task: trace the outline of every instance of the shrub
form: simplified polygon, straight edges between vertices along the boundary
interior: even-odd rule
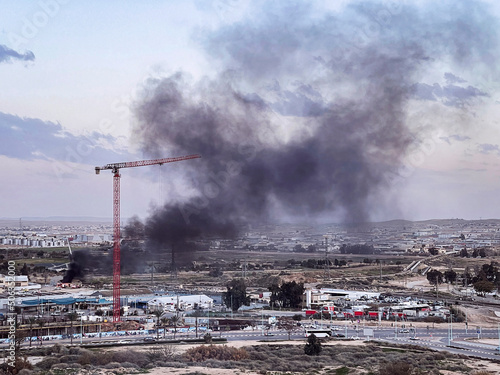
[[[211,344],[212,342],[212,337],[210,333],[206,333],[203,337],[205,343],[207,344]]]
[[[111,369],[120,368],[121,366],[121,364],[117,362],[110,362],[103,366],[106,369]]]
[[[232,347],[225,346],[207,345],[209,346],[204,345],[196,347],[187,350],[184,354],[184,358],[188,361],[193,362],[202,362],[211,359],[226,361],[232,360],[237,361],[247,359],[249,358],[248,352],[244,349],[239,349]]]
[[[59,358],[49,357],[36,364],[36,368],[37,367],[43,370],[49,370],[54,364],[59,363]]]
[[[66,355],[59,357],[59,361],[62,363],[74,363],[78,361],[80,357],[80,355]]]
[[[78,359],[77,362],[78,363],[83,366],[92,364],[93,365],[97,363],[97,358],[95,354],[90,351],[86,350],[83,350]]]
[[[132,368],[137,369],[140,367],[138,366],[134,363],[126,362],[122,362],[121,365],[121,367],[126,368]]]
[[[53,369],[79,369],[83,367],[80,364],[76,363],[56,363],[50,368]]]
[[[412,366],[408,363],[404,361],[396,361],[394,362],[390,362],[383,365],[380,368],[379,374],[382,375],[410,375],[412,371]]]
[[[112,353],[108,352],[98,352],[100,353],[96,353],[96,361],[95,365],[105,365],[111,362],[112,362]]]
[[[176,353],[176,350],[174,346],[170,345],[165,345],[163,346],[159,346],[153,347],[146,352],[146,356],[149,361],[169,361],[173,359]]]
[[[14,367],[12,367],[6,362],[0,364],[0,374],[17,374],[21,371],[26,370],[26,371],[30,371],[33,367],[26,357],[21,358],[16,356],[14,364]]]

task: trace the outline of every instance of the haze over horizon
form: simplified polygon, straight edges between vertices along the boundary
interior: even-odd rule
[[[185,220],[207,209],[216,215],[208,215],[198,224],[225,231],[228,223],[267,219],[271,221],[376,222],[397,219],[414,221],[457,218],[472,220],[500,217],[496,210],[500,188],[499,174],[500,142],[497,119],[500,89],[497,62],[499,56],[500,6],[491,1],[440,2],[342,1],[337,4],[277,1],[272,6],[263,1],[220,0],[207,4],[197,0],[182,2],[63,2],[49,1],[5,2],[0,39],[0,76],[5,88],[0,95],[0,160],[5,183],[0,186],[1,217],[111,217],[112,176],[110,172],[96,176],[93,168],[107,163],[202,153],[203,159],[158,166],[122,170],[122,218],[154,216],[165,203]]]

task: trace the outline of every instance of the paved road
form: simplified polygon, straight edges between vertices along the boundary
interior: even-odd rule
[[[499,344],[488,344],[470,340],[479,338],[477,333],[471,329],[467,332],[462,329],[453,330],[451,338],[448,329],[419,329],[415,333],[411,332],[403,333],[399,327],[396,333],[394,327],[384,327],[380,328],[366,327],[373,330],[374,337],[364,337],[364,326],[339,326],[336,332],[348,338],[357,337],[363,340],[373,340],[387,343],[416,345],[436,350],[490,359],[500,359]],[[211,332],[211,336],[225,338],[229,341],[263,340],[272,341],[288,340],[288,333],[284,331],[271,330],[267,334],[259,329],[250,331],[235,331],[221,332],[217,331]],[[145,344],[144,337],[156,338],[156,334],[141,336],[121,336],[97,338],[73,338],[73,344],[97,342],[115,344],[132,345],[140,343]],[[494,329],[483,329],[480,335],[483,338],[498,340],[498,331]],[[290,340],[305,340],[305,335],[301,329],[290,334]],[[177,333],[175,338],[180,340],[197,338],[195,333]],[[42,345],[70,344],[71,339],[44,341]],[[31,346],[39,346],[40,342],[33,341]],[[173,335],[166,335],[166,339],[173,339]],[[23,343],[23,347],[28,347],[30,343]],[[2,344],[0,349],[8,345]],[[159,335],[160,341],[164,338]],[[203,337],[203,332],[198,337]]]

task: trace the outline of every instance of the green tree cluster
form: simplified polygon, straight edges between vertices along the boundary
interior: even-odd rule
[[[273,284],[268,288],[271,293],[270,301],[271,305],[280,306],[286,308],[299,308],[302,303],[302,297],[305,290],[303,283],[298,283],[294,281],[282,283],[280,287],[278,284]]]
[[[250,304],[250,297],[246,293],[246,285],[244,279],[232,279],[227,285],[227,292],[223,293],[223,299],[226,306],[230,307],[233,311],[237,311],[241,306]]]

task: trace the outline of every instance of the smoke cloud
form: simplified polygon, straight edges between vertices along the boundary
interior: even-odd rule
[[[485,71],[498,59],[497,37],[491,25],[499,23],[489,15],[488,6],[476,1],[426,3],[415,5],[399,2],[353,2],[338,10],[320,9],[310,2],[252,2],[248,18],[215,30],[201,30],[195,37],[213,64],[217,74],[197,80],[182,72],[148,82],[134,108],[136,120],[134,132],[144,153],[152,157],[200,153],[203,159],[182,162],[182,172],[173,177],[184,181],[185,191],[177,191],[175,198],[164,207],[156,209],[146,223],[146,235],[158,244],[174,247],[202,237],[235,235],[240,226],[255,222],[316,219],[360,223],[370,220],[372,210],[398,173],[402,159],[419,138],[407,123],[408,109],[415,97],[415,84],[446,60],[441,76],[454,77],[450,69]]]
[[[23,54],[16,51],[7,47],[4,45],[0,45],[0,63],[4,62],[8,62],[12,60],[30,61],[34,61],[35,57],[33,53],[34,52],[28,51]]]

